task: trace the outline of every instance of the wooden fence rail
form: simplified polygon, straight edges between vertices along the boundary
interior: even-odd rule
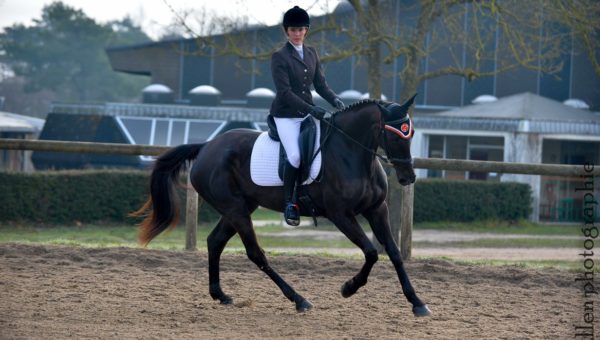
[[[566,177],[576,177],[584,175],[598,177],[600,176],[600,166],[594,166],[593,172],[586,172],[583,165],[536,164],[526,163],[518,163],[448,159],[424,158],[414,158],[414,168],[428,169],[470,171],[536,175],[548,175]],[[94,153],[107,154],[138,155],[156,156],[172,148],[167,146],[139,145],[108,143],[62,141],[31,140],[0,138],[0,149],[60,152]]]
[[[535,164],[447,159],[414,158],[414,168],[429,169],[485,172],[572,177],[587,176],[600,177],[600,165],[594,165],[592,171],[587,171],[591,166],[586,169],[582,165]],[[139,155],[158,156],[172,147],[164,146],[137,145],[110,143],[34,140],[10,139],[0,138],[0,149],[11,150],[26,150],[56,152],[97,153],[106,154]],[[405,259],[409,259],[411,255],[412,239],[412,216],[413,190],[411,185],[402,189],[403,198],[401,225],[401,253]],[[198,197],[194,190],[188,190],[186,249],[196,249],[196,231],[197,227],[196,210]]]

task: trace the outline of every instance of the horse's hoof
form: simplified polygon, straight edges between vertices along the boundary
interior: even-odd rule
[[[220,304],[225,305],[229,305],[233,304],[233,299],[230,297],[226,295],[220,298],[219,297],[220,303]]]
[[[422,305],[424,306],[417,306],[413,307],[412,311],[416,317],[421,317],[430,316],[432,313],[430,309],[429,309],[427,305]]]
[[[233,304],[233,299],[229,296],[225,294],[218,294],[220,295],[215,294],[211,294],[211,296],[213,299],[214,300],[219,300],[220,304],[225,305],[229,305]]]
[[[341,295],[345,298],[347,298],[355,294],[357,290],[352,283],[354,282],[351,280],[344,283],[341,288]]]
[[[304,299],[296,303],[296,308],[297,312],[301,313],[306,312],[312,309],[313,307],[313,306],[308,300]]]

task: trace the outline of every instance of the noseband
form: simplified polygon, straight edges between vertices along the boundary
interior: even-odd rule
[[[396,135],[405,140],[410,141],[414,133],[413,123],[408,114],[403,118],[385,123],[381,129],[380,138],[382,141],[381,145],[382,145],[387,157],[387,161],[396,166],[402,166],[413,165],[413,161],[412,157],[404,158],[396,158],[391,156],[389,152],[388,139],[387,134],[392,133]]]

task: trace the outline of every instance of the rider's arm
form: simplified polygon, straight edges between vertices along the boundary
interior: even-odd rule
[[[337,96],[329,87],[327,83],[320,63],[320,59],[317,53],[316,49],[312,48],[312,50],[316,57],[316,66],[313,81],[314,86],[317,93],[328,102],[333,106],[335,106],[334,100]]]

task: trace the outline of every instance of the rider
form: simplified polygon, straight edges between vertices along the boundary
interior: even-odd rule
[[[288,42],[281,48],[273,53],[271,60],[271,71],[276,90],[276,96],[271,106],[270,113],[274,118],[278,133],[288,159],[283,171],[284,193],[285,203],[284,218],[289,225],[297,226],[300,221],[300,214],[294,193],[298,177],[300,162],[300,156],[298,139],[302,120],[309,114],[318,119],[322,118],[327,111],[323,108],[313,104],[310,85],[314,85],[316,92],[337,109],[344,109],[344,104],[329,87],[325,79],[316,50],[312,47],[303,44],[310,26],[310,20],[307,12],[299,7],[295,6],[285,13],[283,19],[283,26]]]

